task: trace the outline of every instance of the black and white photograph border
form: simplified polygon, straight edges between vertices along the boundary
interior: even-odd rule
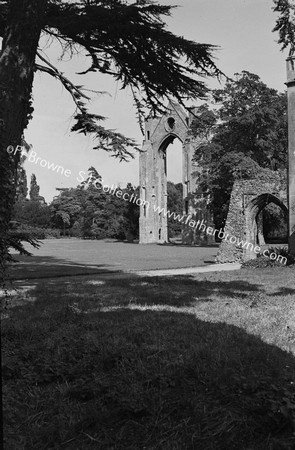
[[[138,450],[295,450],[295,0],[182,0],[176,5],[170,0],[0,0],[0,191],[1,409],[1,440],[4,450],[83,449]]]

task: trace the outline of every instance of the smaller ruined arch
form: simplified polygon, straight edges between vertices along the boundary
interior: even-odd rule
[[[219,262],[233,262],[246,260],[256,258],[257,254],[253,249],[261,243],[257,242],[258,228],[258,218],[263,209],[269,204],[273,203],[281,208],[286,216],[288,215],[287,202],[287,177],[286,173],[273,172],[268,174],[267,178],[263,179],[241,180],[236,180],[233,186],[226,223],[224,230],[224,236],[228,235],[227,240],[223,239],[220,245],[216,260]],[[229,236],[234,236],[239,244],[233,244],[229,242]]]
[[[263,193],[252,199],[249,203],[246,209],[247,210],[256,215],[270,203],[273,203],[282,208],[286,215],[288,214],[288,211],[286,206],[282,200],[281,200],[275,195],[271,193]]]
[[[275,195],[271,193],[262,193],[250,200],[248,204],[245,209],[246,225],[246,240],[254,245],[261,244],[257,239],[258,233],[258,229],[257,220],[259,215],[268,204],[273,203],[282,209],[286,218],[288,217],[288,211],[287,207],[283,201]]]

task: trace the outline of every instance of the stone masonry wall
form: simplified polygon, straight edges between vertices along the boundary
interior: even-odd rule
[[[274,172],[263,179],[243,180],[237,180],[234,184],[231,195],[229,210],[224,231],[225,235],[228,234],[227,239],[222,241],[215,261],[222,263],[231,262],[239,262],[256,257],[255,253],[235,243],[235,240],[240,240],[257,245],[256,239],[257,231],[255,223],[257,215],[267,204],[273,201],[284,208],[287,208],[287,175]]]

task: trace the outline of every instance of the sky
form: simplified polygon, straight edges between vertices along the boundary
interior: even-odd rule
[[[278,36],[271,31],[275,25],[276,15],[272,10],[273,4],[272,0],[159,0],[159,3],[179,5],[173,12],[173,16],[166,20],[168,28],[174,33],[197,42],[218,45],[218,49],[214,54],[218,67],[230,77],[243,70],[258,74],[264,83],[282,93],[285,89],[286,74],[285,63],[287,53],[281,52],[277,42]],[[94,166],[103,179],[104,183],[110,185],[115,184],[123,186],[130,182],[138,186],[139,178],[138,154],[131,162],[120,162],[102,150],[93,150],[95,143],[91,137],[70,132],[75,108],[69,93],[55,79],[44,73],[35,74],[33,91],[34,105],[34,115],[25,133],[25,139],[31,146],[36,156],[24,162],[29,184],[31,174],[35,173],[40,189],[40,193],[49,203],[58,192],[55,188],[76,187],[81,179],[79,172],[87,173],[89,167]],[[82,76],[76,74],[87,67],[87,58],[82,55],[63,61],[58,61],[60,48],[42,38],[43,51],[54,65],[72,81],[91,89],[108,92],[108,94],[93,96],[90,108],[92,112],[109,118],[102,124],[108,128],[115,129],[129,137],[134,138],[141,145],[143,138],[136,117],[136,113],[129,90],[121,90],[119,85],[109,76],[93,73]],[[181,181],[179,166],[181,159],[180,142],[168,148],[168,178],[175,182]],[[62,166],[67,172],[68,176],[40,166],[40,160],[35,163],[37,157],[47,162]],[[208,80],[207,84],[211,88],[220,88],[218,81]]]

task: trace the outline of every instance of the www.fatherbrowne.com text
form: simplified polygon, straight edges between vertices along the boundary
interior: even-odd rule
[[[261,247],[257,245],[254,246],[252,243],[245,241],[221,230],[216,229],[212,227],[207,227],[203,220],[195,221],[191,215],[183,215],[175,213],[155,205],[153,205],[153,211],[163,215],[165,217],[172,218],[182,224],[187,225],[193,229],[201,231],[212,236],[216,236],[220,239],[226,241],[243,249],[254,251],[255,255],[261,253],[272,260],[276,260],[285,265],[287,262],[287,258],[274,252],[270,253],[268,249],[262,251]],[[150,202],[135,196],[135,193],[130,194],[123,191],[115,185],[109,186],[103,183],[103,179],[97,179],[91,183],[98,189],[102,189],[105,192],[127,201],[134,203],[139,206],[143,206],[147,209],[150,208]],[[79,172],[80,177],[82,173],[83,172]],[[85,181],[83,178],[79,181]]]
[[[257,245],[255,246],[251,243],[209,226],[207,227],[203,220],[195,221],[191,215],[182,215],[160,207],[153,204],[153,211],[164,216],[165,217],[172,218],[182,224],[187,225],[193,229],[201,231],[212,236],[216,236],[220,239],[228,242],[238,247],[252,251],[256,254],[260,254],[261,253],[272,260],[276,260],[283,264],[287,264],[287,258],[274,252],[270,253],[268,249],[262,251],[261,247]],[[102,189],[104,193],[108,193],[131,203],[133,203],[139,206],[144,206],[147,210],[151,206],[149,201],[137,197],[135,193],[130,194],[121,190],[117,185],[112,184],[111,187],[104,183],[102,178],[94,178],[93,175],[85,178],[87,172],[80,171],[76,179],[79,183],[86,181],[90,183],[98,189]],[[18,152],[27,156],[27,161],[33,163],[38,164],[43,167],[66,176],[67,177],[72,175],[71,170],[50,162],[37,156],[36,152],[32,150],[28,153],[24,147],[19,145],[14,148],[12,145],[7,147],[7,152],[14,155]]]

